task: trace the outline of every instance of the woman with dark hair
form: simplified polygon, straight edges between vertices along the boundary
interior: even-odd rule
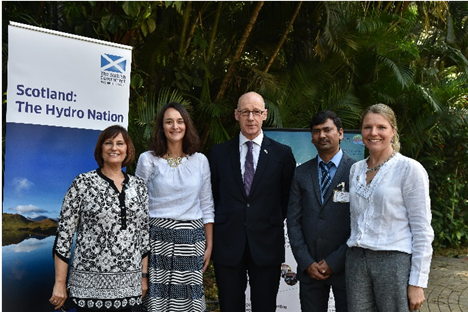
[[[77,306],[77,312],[96,311],[121,311],[130,312],[132,308],[140,304],[148,289],[147,270],[149,247],[148,216],[148,195],[146,185],[142,179],[127,174],[121,169],[134,161],[135,151],[132,141],[125,128],[115,125],[107,128],[99,135],[94,154],[99,169],[78,175],[73,181],[64,198],[53,249],[55,268],[55,283],[50,301],[57,310],[61,308],[68,296],[66,283],[68,267],[74,237],[76,232],[76,243],[69,271],[68,288],[69,295]]]
[[[209,264],[212,248],[212,237],[214,217],[214,211],[209,164],[206,156],[198,152],[199,139],[192,121],[186,109],[179,103],[173,102],[167,104],[162,110],[157,119],[154,139],[150,145],[150,150],[140,155],[135,174],[144,179],[147,184],[149,194],[150,240],[151,248],[149,262],[149,293],[144,299],[144,305],[148,311],[188,311],[193,312],[206,310],[203,282],[203,273]]]
[[[432,244],[434,233],[431,224],[431,212],[429,192],[429,179],[426,171],[420,163],[399,153],[400,145],[395,114],[391,108],[384,104],[376,104],[371,106],[364,112],[361,123],[362,140],[369,152],[369,157],[356,163],[351,167],[349,195],[350,199],[351,233],[347,243],[349,247],[346,256],[346,281],[348,308],[349,312],[366,311],[382,311],[403,312],[419,310],[425,300],[423,288],[427,288],[432,254]]]

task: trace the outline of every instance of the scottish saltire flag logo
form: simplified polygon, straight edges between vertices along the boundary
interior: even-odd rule
[[[104,53],[105,54],[101,54],[101,58],[100,77],[101,83],[106,85],[115,86],[125,87],[127,84],[127,76],[126,72],[127,60],[126,58],[121,56]],[[129,60],[129,66],[131,63]]]
[[[102,55],[101,56],[101,70],[119,73],[125,73],[126,69],[126,62],[127,62],[125,58],[120,56],[108,54],[104,54]]]

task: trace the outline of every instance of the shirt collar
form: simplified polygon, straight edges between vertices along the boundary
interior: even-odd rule
[[[259,146],[263,145],[262,144],[263,139],[264,135],[262,130],[261,133],[255,138],[252,141]],[[239,145],[242,146],[246,141],[250,141],[241,133],[240,132],[239,139]]]
[[[336,168],[338,167],[340,163],[343,156],[343,152],[340,147],[339,151],[333,156],[333,157],[330,161],[334,164]],[[319,155],[317,155],[318,159],[318,163],[319,165],[321,161],[323,161]]]

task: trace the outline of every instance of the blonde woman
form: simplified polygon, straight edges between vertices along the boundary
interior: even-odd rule
[[[382,104],[371,105],[364,113],[361,125],[362,139],[369,152],[369,157],[354,164],[350,171],[350,196],[351,234],[347,243],[349,247],[346,259],[346,276],[349,311],[387,311],[398,312],[418,310],[425,300],[423,288],[427,287],[432,253],[433,230],[431,226],[431,213],[428,174],[420,163],[399,153],[400,146],[395,114],[389,106]]]

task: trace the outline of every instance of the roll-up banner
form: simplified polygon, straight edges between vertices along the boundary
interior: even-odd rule
[[[52,250],[55,232],[63,198],[72,181],[78,174],[98,168],[93,154],[100,131],[111,125],[118,124],[128,128],[129,93],[132,53],[132,47],[97,40],[17,23],[11,22],[8,28],[8,78],[4,175],[3,186],[2,233],[2,310],[12,312],[50,312],[54,308],[48,301],[51,295],[54,282],[54,269]]]

